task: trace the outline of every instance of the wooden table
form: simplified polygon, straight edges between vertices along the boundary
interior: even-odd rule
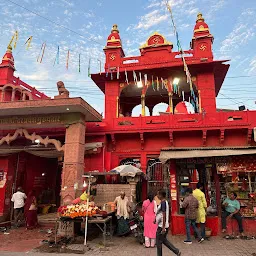
[[[88,220],[88,224],[92,224],[97,226],[100,230],[102,232],[103,238],[103,243],[104,247],[106,247],[106,243],[107,229],[108,223],[109,225],[109,230],[111,240],[112,238],[112,216],[109,216],[103,219],[99,219],[93,218]],[[74,222],[72,223],[78,222],[76,223],[81,223],[85,222],[85,218],[77,218],[73,219],[69,218],[60,218],[56,220],[56,226],[55,241],[55,245],[57,242],[57,227],[59,222],[65,223],[69,223]]]

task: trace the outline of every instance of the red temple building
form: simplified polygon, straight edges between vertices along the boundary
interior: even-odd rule
[[[149,191],[165,188],[171,203],[171,226],[173,234],[185,234],[184,212],[180,205],[185,195],[185,189],[189,186],[195,187],[198,181],[203,182],[208,205],[207,226],[211,228],[214,235],[218,234],[220,229],[221,199],[230,191],[237,191],[244,217],[246,232],[255,232],[255,220],[248,218],[255,216],[255,200],[251,198],[256,191],[256,147],[254,130],[256,126],[256,111],[224,111],[217,109],[215,102],[229,68],[228,60],[215,60],[212,53],[213,36],[202,15],[198,14],[189,50],[182,52],[173,50],[173,44],[158,33],[152,34],[140,48],[140,56],[126,57],[117,25],[113,26],[104,49],[106,59],[104,72],[90,75],[92,79],[105,95],[105,112],[104,119],[90,106],[80,98],[70,98],[63,84],[59,83],[59,95],[52,100],[14,76],[14,60],[10,49],[8,49],[0,65],[0,153],[0,215],[7,216],[9,212],[11,192],[21,184],[27,192],[33,187],[41,191],[52,187],[56,196],[61,191],[63,201],[72,200],[75,196],[74,188],[76,183],[80,185],[83,172],[108,172],[118,165],[125,164],[137,164],[146,175],[141,181],[141,196],[143,200]],[[167,110],[154,115],[154,107],[164,103]],[[136,106],[140,106],[140,115],[136,118],[132,114]]]

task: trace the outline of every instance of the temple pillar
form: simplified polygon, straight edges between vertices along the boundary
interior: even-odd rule
[[[168,94],[169,98],[169,112],[173,114],[173,104],[172,93],[169,92]]]
[[[1,102],[4,102],[5,95],[5,91],[6,90],[2,89],[1,98]]]
[[[61,196],[63,204],[67,204],[76,198],[76,191],[82,191],[82,176],[84,173],[84,164],[85,142],[85,123],[82,121],[71,125],[66,129],[65,144],[65,148],[63,168],[62,177],[62,189]]]
[[[15,91],[16,93],[15,89],[12,90],[11,101],[14,101],[15,99]]]
[[[142,116],[145,116],[146,115],[145,110],[145,96],[143,93],[141,96],[141,100],[142,112]]]
[[[22,95],[22,100],[25,101],[26,99],[26,94],[24,92]]]

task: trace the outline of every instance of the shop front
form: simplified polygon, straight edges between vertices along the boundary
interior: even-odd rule
[[[246,235],[255,235],[256,225],[256,156],[252,155],[247,155],[225,156],[189,158],[172,159],[167,162],[170,163],[170,186],[172,206],[171,223],[173,234],[185,234],[184,211],[181,205],[186,193],[186,188],[190,187],[194,189],[198,182],[202,183],[207,202],[207,218],[206,227],[212,231],[212,235],[220,234],[221,230],[221,223],[222,203],[230,192],[235,192],[240,203],[241,207],[240,213],[243,217],[243,223]],[[238,227],[235,219],[228,221],[228,232],[238,232]]]

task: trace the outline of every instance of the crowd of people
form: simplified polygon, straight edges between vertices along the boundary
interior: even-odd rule
[[[143,203],[142,210],[144,225],[144,238],[145,236],[144,246],[147,248],[157,247],[157,255],[162,256],[162,245],[164,245],[176,255],[181,255],[180,250],[173,245],[168,239],[167,237],[169,230],[169,218],[170,210],[168,201],[166,199],[166,190],[159,190],[156,196],[150,192],[147,198]],[[185,244],[192,244],[191,233],[190,231],[192,226],[192,228],[197,239],[198,243],[202,243],[206,238],[206,234],[205,229],[207,204],[202,184],[198,183],[196,189],[187,188],[186,195],[181,205],[185,210],[185,216],[186,238],[184,241]],[[16,193],[14,193],[11,200],[14,204],[14,223],[15,227],[19,227],[22,223],[22,220],[25,219],[25,224],[27,229],[32,229],[38,226],[37,213],[37,202],[35,192],[31,191],[26,197],[26,195],[21,187],[19,187]],[[117,221],[117,235],[122,236],[128,234],[130,231],[129,220],[131,207],[128,198],[123,191],[115,200]],[[226,223],[227,218],[233,218],[237,220],[239,228],[239,231],[243,237],[243,227],[242,218],[240,214],[240,204],[234,191],[225,200],[222,205],[223,209],[222,214],[222,233],[226,232]],[[200,226],[200,233],[199,230],[197,224]]]
[[[143,202],[142,209],[144,224],[144,235],[145,239],[144,244],[145,248],[150,248],[157,247],[157,255],[162,256],[162,245],[164,245],[176,255],[181,255],[180,250],[173,245],[167,238],[169,227],[169,215],[170,211],[168,202],[166,199],[166,191],[162,190],[159,190],[156,196],[149,192],[147,199]],[[186,238],[184,241],[185,244],[192,244],[191,231],[191,226],[198,243],[203,243],[206,239],[206,227],[205,227],[207,211],[207,203],[202,184],[198,183],[195,190],[191,188],[187,188],[186,192],[186,196],[183,201],[181,206],[185,209],[185,216]],[[226,233],[226,222],[227,218],[235,218],[238,223],[240,233],[243,237],[243,227],[242,218],[240,214],[240,204],[238,200],[236,200],[237,196],[236,193],[232,192],[222,205],[223,209],[222,216],[222,232]],[[129,214],[130,208],[129,201],[124,192],[122,192],[120,196],[116,198],[115,202],[117,206],[117,235],[124,235],[130,232],[129,221]],[[198,225],[201,228],[199,233]]]

